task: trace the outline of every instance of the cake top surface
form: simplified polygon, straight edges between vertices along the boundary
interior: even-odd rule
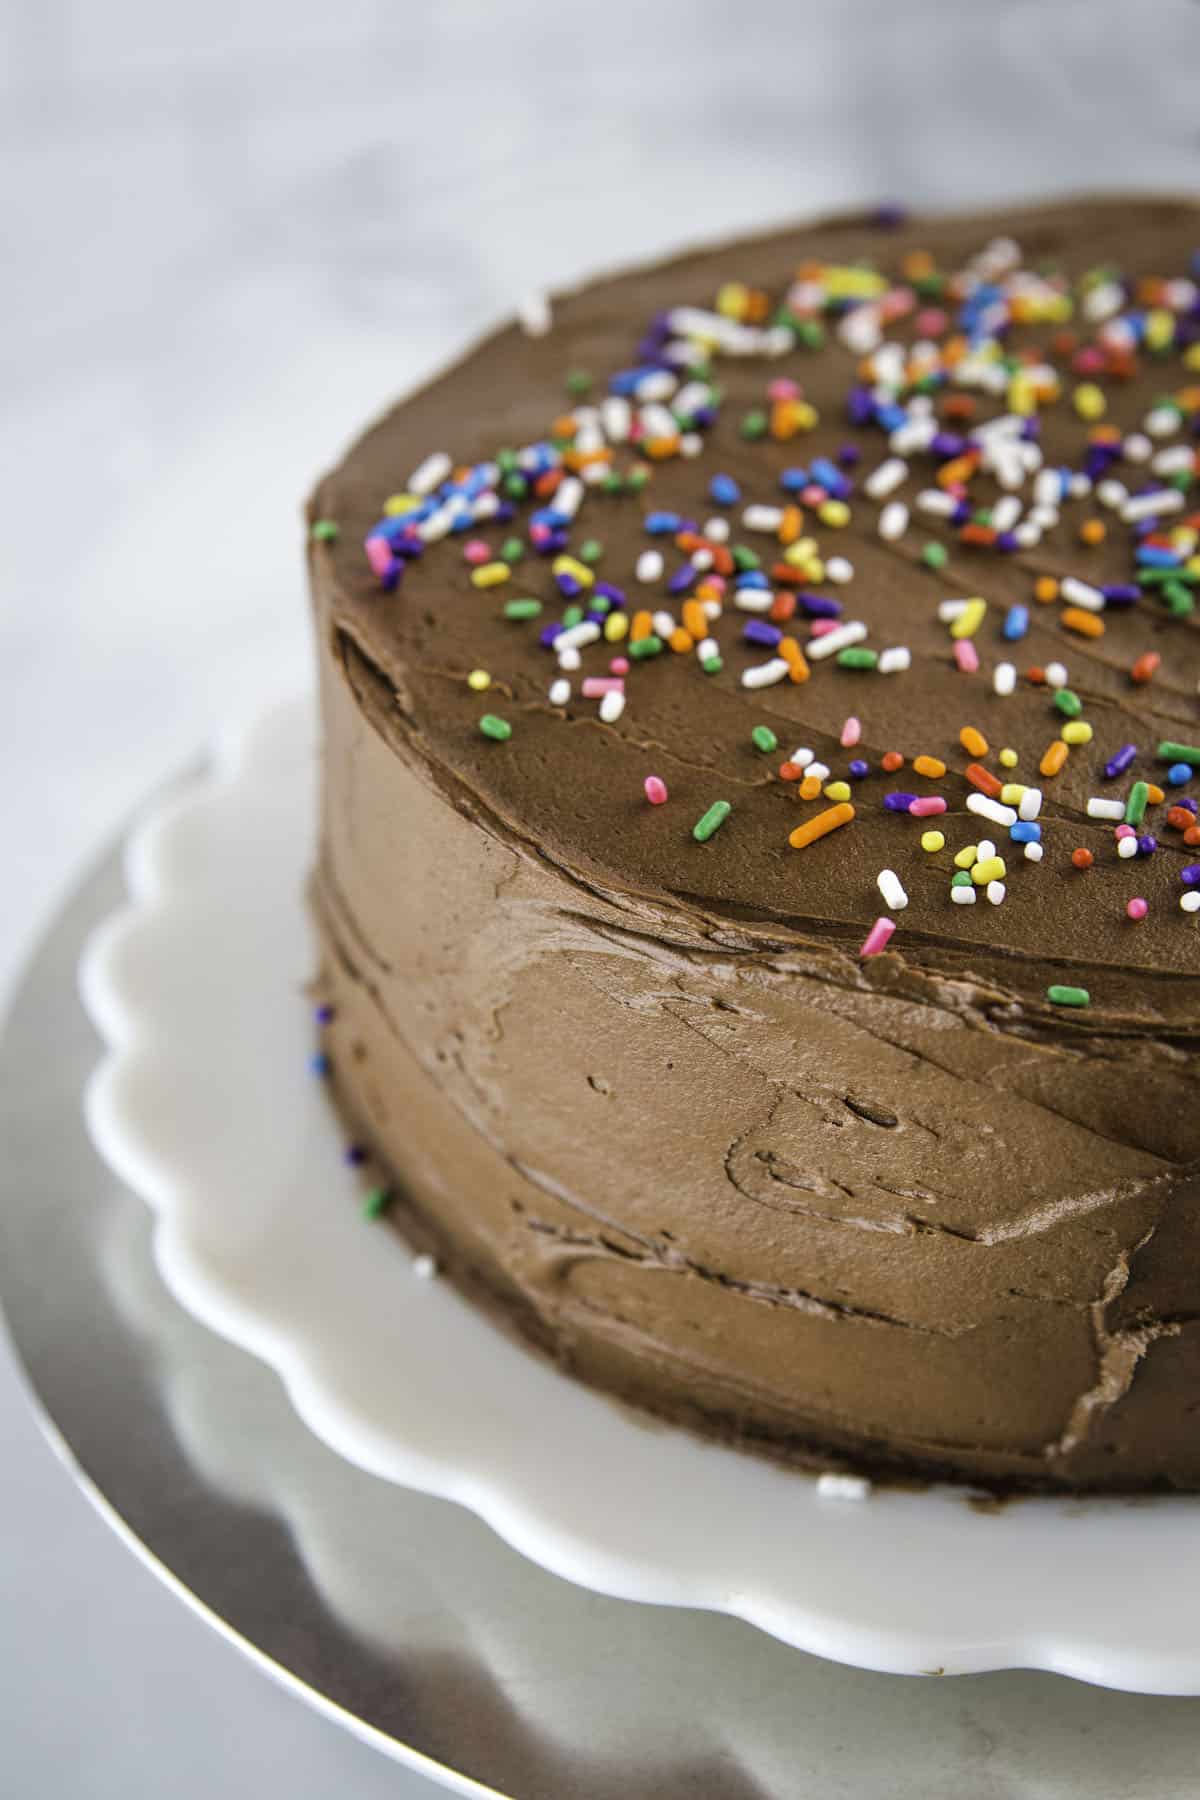
[[[597,281],[496,332],[368,432],[313,497],[312,554],[332,593],[333,625],[393,690],[397,728],[462,806],[633,912],[777,955],[795,947],[858,981],[913,994],[930,981],[1024,1030],[1188,1038],[1200,1013],[1200,638],[1193,600],[1200,587],[1200,209],[1183,202],[1130,196],[982,216],[906,219],[893,210],[777,232]]]

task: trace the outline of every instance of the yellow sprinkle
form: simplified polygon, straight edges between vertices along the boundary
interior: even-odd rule
[[[470,579],[473,585],[481,589],[487,589],[500,585],[510,577],[511,570],[508,564],[500,561],[493,561],[473,569]]]
[[[1166,308],[1154,308],[1147,313],[1145,324],[1145,340],[1148,348],[1152,350],[1164,350],[1172,343],[1175,333],[1175,316]]]
[[[818,516],[822,522],[830,528],[841,529],[849,524],[851,517],[851,510],[844,501],[829,498],[818,507]]]
[[[971,879],[976,886],[986,886],[990,881],[1004,879],[1006,872],[1006,865],[1003,858],[997,855],[975,863],[971,869]]]
[[[972,637],[982,623],[987,611],[987,603],[984,599],[976,597],[968,600],[963,611],[950,625],[951,638],[960,639]]]
[[[1061,730],[1062,739],[1073,747],[1091,742],[1093,738],[1093,727],[1086,720],[1073,720],[1064,724]]]
[[[1191,344],[1184,353],[1183,360],[1185,367],[1191,371],[1200,371],[1200,342]]]
[[[836,780],[827,784],[823,790],[825,797],[834,802],[841,802],[848,801],[852,791],[849,783],[841,780]]]
[[[625,612],[618,610],[614,610],[607,615],[604,624],[604,635],[606,640],[611,643],[616,643],[624,639],[629,629],[629,621]]]
[[[401,516],[410,512],[418,507],[422,503],[416,496],[405,493],[390,496],[384,503],[383,510],[384,516],[391,517]]]
[[[1019,760],[1017,751],[1010,747],[1004,747],[998,753],[998,760],[1004,768],[1012,768],[1016,766]]]
[[[1001,788],[999,798],[1002,804],[1009,806],[1018,806],[1026,790],[1025,784],[1017,783],[1004,783]]]
[[[930,853],[935,853],[944,848],[945,842],[944,834],[937,830],[928,830],[922,833],[920,840],[922,849]]]
[[[593,570],[577,559],[567,554],[563,554],[554,558],[551,567],[555,575],[568,574],[585,587],[593,585],[595,579]]]
[[[1095,421],[1104,416],[1107,403],[1103,391],[1093,383],[1083,383],[1075,388],[1072,398],[1074,406],[1079,417],[1087,421]]]
[[[467,676],[468,686],[473,690],[479,692],[485,691],[491,686],[491,675],[483,669],[475,669]]]
[[[977,845],[973,844],[960,849],[954,856],[955,866],[961,869],[971,869],[977,861]]]

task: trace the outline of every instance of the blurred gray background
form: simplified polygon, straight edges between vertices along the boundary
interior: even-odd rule
[[[308,660],[297,512],[306,488],[360,424],[390,397],[529,291],[678,242],[863,198],[942,203],[1087,187],[1197,187],[1199,9],[1191,1],[1001,0],[975,8],[881,0],[573,5],[361,0],[207,0],[203,7],[135,0],[2,0],[0,11],[0,249],[4,265],[0,662],[5,878],[0,885],[0,993],[8,988],[55,899],[147,790],[227,721],[304,678]],[[246,1795],[414,1795],[433,1791],[273,1687],[161,1589],[93,1515],[41,1444],[6,1356],[0,1362],[0,1791],[15,1796]],[[1088,1787],[1014,1776],[998,1750],[983,1800],[1087,1791],[1120,1800],[1089,1756],[1085,1726],[1072,1753]],[[1174,1749],[1156,1784],[1154,1703],[1148,1703],[1144,1795],[1193,1793]]]

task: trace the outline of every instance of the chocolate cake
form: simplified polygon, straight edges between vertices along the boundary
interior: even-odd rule
[[[1166,198],[1079,200],[993,216],[905,218],[896,208],[781,231],[634,270],[535,305],[369,429],[310,503],[310,551],[324,730],[324,809],[313,896],[322,956],[323,1046],[336,1103],[374,1166],[372,1207],[435,1254],[442,1273],[574,1375],[680,1424],[798,1465],[1051,1490],[1200,1488],[1200,1134],[1195,1051],[1200,1024],[1200,638],[1194,604],[1200,578],[1200,208]]]

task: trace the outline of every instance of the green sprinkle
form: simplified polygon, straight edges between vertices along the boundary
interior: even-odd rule
[[[956,887],[969,886],[973,885],[971,874],[966,870],[959,870],[951,877],[951,886]]]
[[[661,654],[664,648],[663,640],[654,634],[650,634],[645,637],[629,644],[628,655],[635,660],[640,660]]]
[[[525,546],[522,539],[514,536],[505,540],[500,551],[500,559],[511,566],[521,560],[525,553]]]
[[[768,427],[767,414],[761,409],[752,409],[743,416],[740,426],[740,432],[742,437],[749,440],[757,440],[765,437]]]
[[[859,670],[874,669],[878,663],[878,652],[868,647],[851,646],[838,653],[835,659],[838,665],[845,668]]]
[[[567,392],[574,397],[581,397],[591,390],[593,383],[593,378],[587,371],[580,369],[575,369],[568,372],[565,383]]]
[[[323,518],[314,522],[311,529],[311,537],[313,541],[334,543],[339,537],[339,527],[334,520]]]
[[[719,654],[714,654],[702,659],[700,667],[705,674],[717,674],[724,668],[723,660]]]
[[[1168,740],[1164,740],[1157,745],[1157,758],[1170,762],[1185,762],[1194,767],[1200,767],[1200,747]]]
[[[614,471],[608,474],[601,485],[603,490],[606,494],[615,495],[623,493],[626,487],[625,479],[618,473]]]
[[[764,725],[758,725],[753,728],[751,735],[753,744],[761,753],[770,754],[778,748],[778,740],[776,734],[768,727]]]
[[[936,542],[929,542],[924,547],[921,554],[922,561],[925,566],[935,570],[943,568],[948,560],[948,552],[944,546]]]
[[[521,473],[515,471],[505,475],[502,486],[504,494],[508,499],[519,500],[524,498],[527,492],[528,485],[526,479]]]
[[[693,827],[693,838],[699,842],[706,842],[711,838],[724,822],[732,810],[730,802],[719,800],[712,804]]]
[[[1140,825],[1145,815],[1149,794],[1148,784],[1142,779],[1134,782],[1128,797],[1125,812],[1125,822],[1134,825]]]
[[[1052,984],[1046,990],[1047,998],[1052,1004],[1073,1007],[1087,1007],[1090,1003],[1090,994],[1087,989],[1070,985]]]
[[[495,459],[499,471],[503,474],[510,474],[518,469],[518,457],[516,451],[510,448],[502,448],[497,453]]]
[[[647,484],[649,479],[649,472],[644,466],[636,466],[628,475],[626,479],[626,485],[633,492],[641,491]]]
[[[825,342],[825,331],[821,324],[814,320],[802,320],[796,328],[796,333],[799,343],[806,348],[816,350],[822,348]]]
[[[732,548],[732,558],[736,569],[740,572],[755,570],[761,568],[761,557],[747,546],[737,545]]]
[[[504,617],[509,620],[518,621],[533,619],[539,616],[542,610],[542,602],[535,598],[517,598],[505,602],[503,609]]]
[[[569,629],[582,622],[584,617],[584,611],[582,607],[576,604],[570,604],[563,610],[561,625],[564,630]]]
[[[1170,612],[1175,617],[1188,616],[1195,611],[1195,598],[1186,586],[1175,581],[1171,581],[1163,585],[1162,594]]]
[[[510,723],[496,715],[489,713],[482,716],[479,721],[479,729],[484,736],[496,741],[506,741],[512,736],[512,728]]]
[[[578,552],[579,559],[585,563],[591,565],[599,562],[603,554],[603,545],[597,539],[588,539],[581,546]]]
[[[1057,690],[1054,696],[1054,705],[1063,715],[1073,719],[1079,717],[1083,710],[1082,703],[1078,695],[1068,688],[1064,687]]]
[[[393,1191],[386,1187],[374,1187],[367,1192],[362,1203],[362,1215],[369,1220],[377,1219],[385,1213],[392,1203],[394,1196]]]

